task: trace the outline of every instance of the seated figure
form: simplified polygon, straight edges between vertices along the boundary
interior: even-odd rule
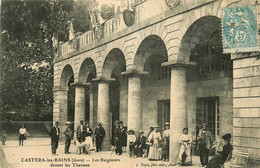
[[[232,154],[233,146],[230,144],[231,134],[229,133],[222,136],[223,141],[224,139],[223,151],[221,151],[209,161],[206,167],[209,168],[221,168],[221,167],[225,162],[227,160],[228,156]]]

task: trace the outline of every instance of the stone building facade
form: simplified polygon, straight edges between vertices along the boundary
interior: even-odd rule
[[[110,148],[110,141],[112,137],[112,123],[116,120],[122,120],[127,127],[136,131],[142,129],[147,133],[150,126],[158,124],[162,131],[166,121],[170,122],[171,137],[170,142],[170,149],[179,149],[178,140],[183,128],[187,126],[195,139],[196,135],[196,125],[206,122],[216,139],[226,133],[231,133],[234,147],[234,154],[238,151],[249,152],[251,158],[260,159],[260,66],[259,53],[223,54],[222,50],[221,29],[221,9],[226,7],[245,6],[255,6],[259,8],[260,4],[254,1],[238,0],[177,0],[173,1],[153,0],[144,0],[135,4],[134,12],[129,12],[134,22],[131,26],[125,24],[123,14],[105,22],[103,26],[103,36],[100,40],[96,38],[92,30],[76,36],[74,40],[61,44],[57,55],[54,59],[54,94],[53,121],[60,121],[62,128],[68,119],[68,115],[73,115],[74,124],[78,125],[80,118],[90,122],[91,127],[95,127],[97,121],[101,122],[107,133],[102,146],[108,151]],[[75,89],[75,111],[68,111],[68,94],[69,88]],[[178,150],[170,150],[170,162],[176,162]]]

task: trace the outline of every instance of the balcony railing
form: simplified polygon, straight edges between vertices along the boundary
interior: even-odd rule
[[[157,15],[169,9],[166,4],[165,1],[159,0],[138,0],[140,1],[136,1],[135,8],[135,13],[134,24],[137,24],[144,21],[145,20]],[[62,57],[78,50],[84,48],[97,41],[99,40],[95,38],[94,32],[91,30],[89,31],[84,33],[80,35],[75,37],[72,41],[66,42],[60,45],[58,51],[58,57]],[[102,27],[103,29],[103,34],[102,38],[105,38],[125,29],[129,26],[125,24],[122,12],[121,14],[105,22]]]

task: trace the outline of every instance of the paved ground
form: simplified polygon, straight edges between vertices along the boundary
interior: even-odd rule
[[[113,153],[111,156],[111,152],[98,152],[92,151],[90,155],[76,155],[76,148],[73,144],[70,150],[72,154],[64,154],[64,143],[61,142],[57,151],[58,156],[51,156],[50,138],[30,138],[25,141],[24,146],[18,146],[18,141],[10,140],[6,142],[6,146],[1,146],[5,154],[7,162],[12,166],[9,167],[16,168],[38,168],[61,167],[78,167],[111,168],[119,168],[154,167],[179,167],[170,164],[169,162],[154,161],[150,161],[146,158],[129,158],[128,154],[125,151],[122,156],[118,156]],[[199,167],[199,156],[193,156],[193,166],[188,167]]]

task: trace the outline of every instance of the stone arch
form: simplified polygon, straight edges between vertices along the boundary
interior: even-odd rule
[[[102,68],[102,74],[101,78],[106,80],[111,78],[112,76],[113,70],[117,78],[121,78],[121,72],[122,72],[126,70],[126,63],[125,58],[123,53],[120,49],[116,48],[115,48],[111,50],[110,51],[107,55],[104,61]]]
[[[155,35],[151,35],[147,37],[142,41],[137,50],[136,53],[134,60],[133,70],[138,71],[143,71],[146,63],[148,59],[152,56],[158,56],[162,55],[167,56],[167,50],[165,44],[161,38],[159,36]]]
[[[221,32],[221,19],[215,16],[205,16],[200,18],[191,24],[185,33],[182,39],[180,44],[178,60],[187,62],[190,61],[190,57],[192,49],[200,42],[202,42],[202,41],[206,43],[211,37],[214,33]]]
[[[62,90],[66,90],[68,89],[68,85],[71,79],[74,75],[74,73],[73,69],[71,65],[67,64],[68,65],[65,65],[62,71],[60,81],[60,89]]]
[[[96,77],[96,68],[95,63],[92,58],[86,58],[82,63],[79,70],[78,78],[78,82],[81,83],[90,82],[91,79],[90,78]]]

